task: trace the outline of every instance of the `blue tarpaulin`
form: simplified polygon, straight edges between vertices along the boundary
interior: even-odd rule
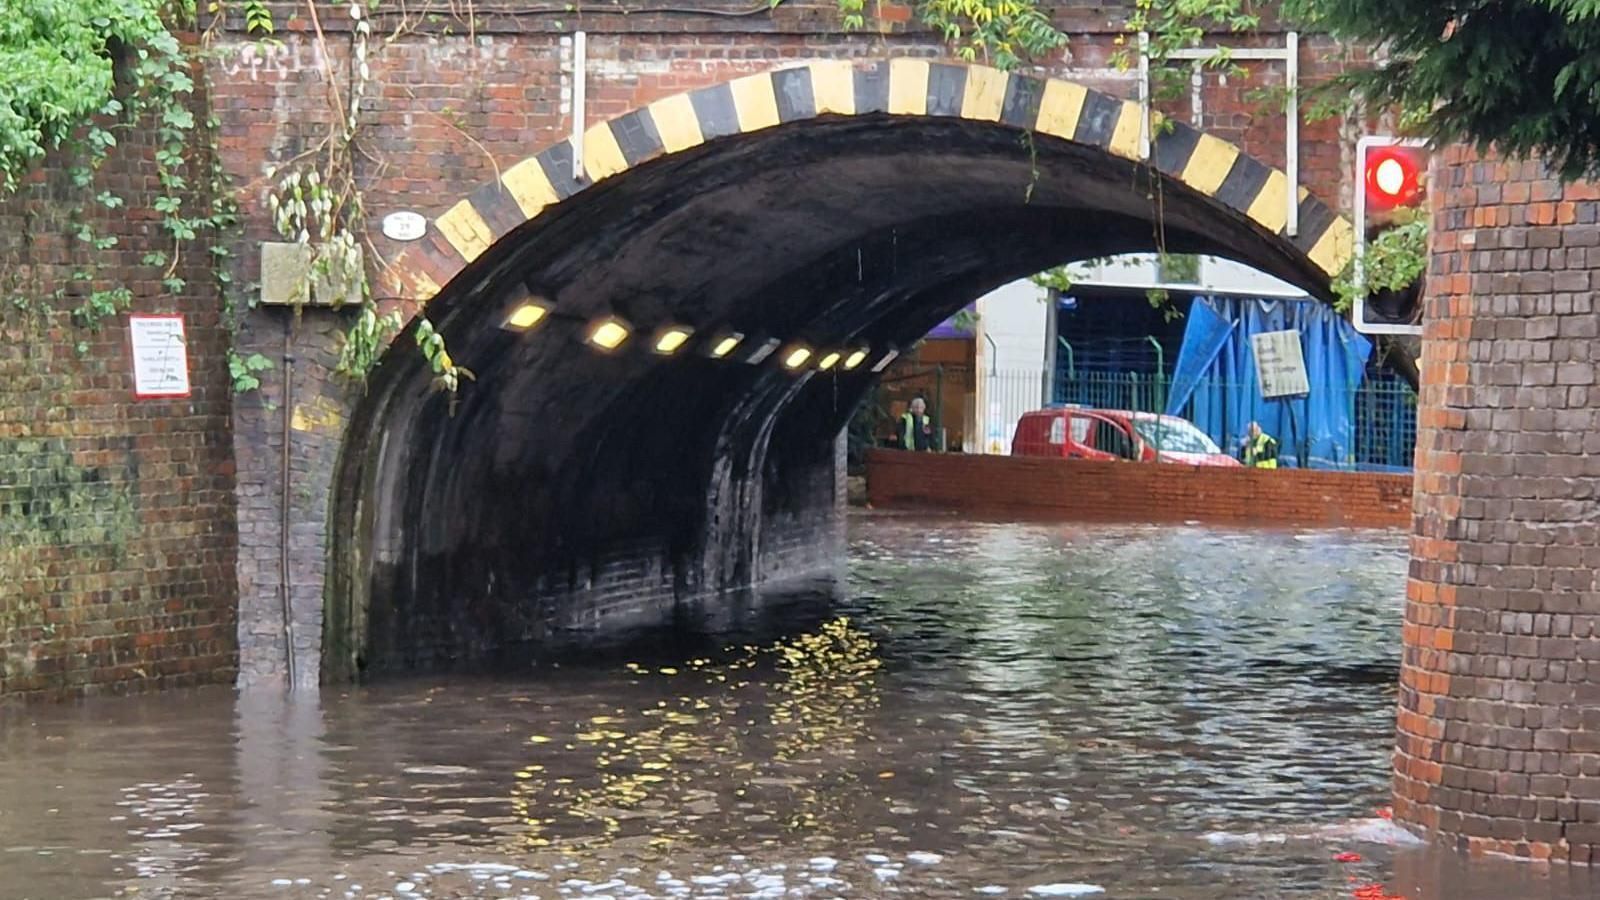
[[[1354,397],[1374,346],[1328,306],[1318,301],[1199,297],[1192,305],[1168,400],[1167,414],[1188,416],[1229,452],[1236,452],[1251,420],[1280,441],[1282,463],[1320,468],[1347,468],[1354,460]],[[1307,397],[1264,400],[1260,394],[1251,340],[1253,334],[1290,329],[1299,330],[1310,390]],[[1306,449],[1307,460],[1303,462],[1296,436]]]

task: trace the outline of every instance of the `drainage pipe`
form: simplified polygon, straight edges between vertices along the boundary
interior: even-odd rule
[[[290,533],[292,493],[291,488],[291,461],[294,358],[292,351],[293,317],[285,317],[283,353],[284,376],[282,401],[281,508],[280,535],[280,596],[287,684],[292,691],[296,685],[296,670],[290,575]]]

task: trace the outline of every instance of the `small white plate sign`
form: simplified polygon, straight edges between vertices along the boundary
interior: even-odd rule
[[[398,211],[388,214],[382,221],[382,231],[385,236],[395,241],[412,241],[420,238],[426,233],[427,221],[422,215],[411,211]]]
[[[183,317],[176,315],[133,315],[128,318],[136,397],[140,399],[189,396],[191,392]]]

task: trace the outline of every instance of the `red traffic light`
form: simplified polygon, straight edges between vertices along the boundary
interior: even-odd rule
[[[1389,208],[1412,205],[1422,195],[1422,181],[1423,161],[1421,156],[1410,148],[1399,146],[1374,148],[1367,156],[1365,177],[1366,191],[1369,203],[1378,208]]]

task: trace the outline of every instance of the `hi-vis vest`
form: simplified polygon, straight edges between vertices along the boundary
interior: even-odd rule
[[[916,450],[915,437],[916,417],[909,411],[902,415],[903,431],[903,436],[902,441],[904,449],[911,450]]]
[[[1265,469],[1278,469],[1278,462],[1276,458],[1263,458],[1267,452],[1273,439],[1263,431],[1247,445],[1245,455],[1245,465]]]

